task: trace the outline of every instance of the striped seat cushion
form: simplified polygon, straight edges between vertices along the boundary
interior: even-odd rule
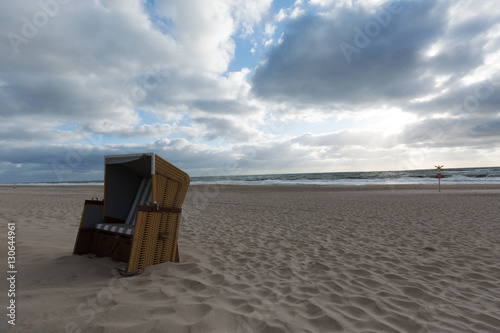
[[[152,178],[143,178],[141,182],[135,198],[128,215],[124,223],[131,226],[135,225],[135,221],[138,209],[140,205],[145,204],[149,201],[151,201],[152,193]]]
[[[121,223],[99,223],[94,227],[97,229],[113,232],[129,235],[133,235],[134,231],[134,226],[132,225],[128,225]]]

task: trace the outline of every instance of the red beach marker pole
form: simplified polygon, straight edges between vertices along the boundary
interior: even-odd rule
[[[439,184],[438,186],[439,190],[439,192],[441,192],[440,189],[440,181],[442,177],[442,174],[440,172],[444,166],[445,165],[439,165],[435,166],[435,167],[437,171],[438,169],[438,173],[437,176]]]

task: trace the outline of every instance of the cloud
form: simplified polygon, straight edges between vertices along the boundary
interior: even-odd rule
[[[461,80],[473,73],[485,63],[487,53],[483,50],[489,41],[487,33],[495,30],[498,14],[491,19],[487,11],[479,11],[477,15],[464,21],[460,20],[462,12],[455,12],[456,2],[436,1],[413,1],[409,2],[386,2],[375,7],[371,4],[337,5],[328,13],[311,11],[297,19],[287,21],[283,41],[269,50],[261,64],[257,67],[252,83],[252,92],[261,98],[271,101],[288,103],[305,108],[318,105],[329,109],[330,114],[348,110],[364,112],[372,106],[389,105],[404,109],[408,107],[408,101],[438,93],[436,100],[443,98],[436,88],[439,84],[439,77],[448,76],[447,86],[461,85]],[[433,47],[437,50],[431,57],[427,54]]]
[[[393,148],[397,143],[393,135],[385,135],[384,133],[370,130],[360,131],[345,130],[338,132],[319,135],[315,135],[308,133],[301,136],[293,140],[292,142],[301,144],[301,145],[313,147],[346,147],[359,146],[367,148]]]
[[[326,16],[310,13],[295,20],[290,20],[281,43],[269,51],[265,60],[256,70],[253,80],[253,90],[258,96],[278,101],[287,100],[307,104],[357,105],[376,102],[387,98],[402,99],[414,93],[415,88],[427,90],[426,84],[431,80],[427,77],[418,77],[417,72],[424,64],[419,55],[419,51],[433,41],[444,28],[445,20],[434,12],[435,3],[427,1],[406,3],[397,14],[388,13],[387,27],[383,27],[374,20],[371,13],[361,6],[353,7],[344,7],[338,10],[335,17]],[[361,51],[346,58],[342,49],[342,43],[350,44]],[[370,29],[370,22],[377,23],[380,28],[376,37],[370,38],[365,31]],[[418,82],[408,79],[414,77]],[[362,36],[367,36],[364,41]]]
[[[98,2],[88,3],[71,2],[60,8],[58,14],[27,43],[19,46],[19,52],[15,53],[5,39],[0,45],[4,61],[0,69],[0,75],[6,83],[1,89],[1,94],[7,97],[10,108],[2,108],[0,116],[7,118],[15,118],[22,116],[87,120],[98,117],[121,118],[124,122],[133,112],[132,108],[119,108],[112,103],[123,94],[122,85],[132,78],[137,72],[148,68],[147,64],[162,63],[175,60],[177,48],[173,39],[149,27],[147,17],[137,2],[130,1],[126,4],[115,2],[108,2],[106,8]],[[38,13],[41,9],[35,5],[27,6],[18,2],[3,3],[2,19],[9,15],[19,20],[10,20],[12,26],[5,25],[1,33],[16,31],[22,33],[22,17],[30,17],[33,12]]]
[[[2,130],[0,133],[0,142],[11,147],[16,146],[43,141],[52,142],[58,142],[79,141],[85,139],[85,136],[80,133],[76,133],[72,131],[66,131],[48,128],[46,129],[31,129],[25,126],[17,126],[3,126]]]
[[[406,110],[415,112],[423,115],[437,113],[448,114],[456,116],[462,116],[482,114],[486,115],[496,114],[500,105],[500,73],[491,73],[492,80],[490,79],[475,83],[469,84],[457,84],[446,87],[445,91],[431,97],[431,98],[420,101],[409,101],[406,107]]]
[[[168,136],[181,130],[182,128],[178,126],[162,123],[158,123],[149,125],[131,126],[116,126],[115,123],[103,122],[101,123],[95,122],[88,127],[82,127],[80,131],[85,132],[98,133],[115,136],[122,138],[155,138]]]
[[[204,128],[203,133],[205,139],[209,140],[213,140],[218,138],[222,138],[228,141],[241,141],[239,142],[251,141],[259,137],[260,133],[249,126],[242,125],[237,121],[233,119],[223,118],[205,118],[194,118],[192,123],[200,125]]]
[[[410,125],[406,127],[401,135],[401,141],[410,147],[414,146],[437,147],[460,147],[477,148],[485,146],[496,147],[500,147],[500,117],[494,117],[490,116],[486,117],[474,116],[464,118],[458,117],[426,119]]]
[[[31,132],[48,132],[46,126],[73,123],[79,124],[77,129],[126,137],[135,137],[147,132],[153,137],[166,128],[165,136],[173,132],[167,127],[176,128],[183,117],[195,117],[228,114],[248,115],[256,112],[256,104],[247,98],[250,88],[246,80],[247,70],[225,74],[234,52],[233,34],[239,30],[248,34],[270,7],[270,1],[266,0],[241,7],[236,3],[220,1],[216,4],[203,1],[186,1],[175,3],[158,2],[151,11],[140,1],[130,1],[117,1],[59,4],[53,16],[49,16],[37,2],[27,4],[8,2],[0,4],[0,18],[4,23],[0,29],[2,35],[15,34],[28,41],[13,48],[8,38],[3,38],[0,43],[2,62],[0,66],[0,97],[2,101],[0,120],[5,123],[26,123],[31,120]],[[138,108],[168,124],[144,126],[138,112]],[[32,23],[38,12],[48,16],[47,22],[38,28]],[[37,33],[31,38],[22,37],[25,24],[37,28]],[[244,11],[252,14],[244,17]]]
[[[500,12],[494,2],[456,1],[298,1],[286,8],[270,0],[164,1],[113,0],[88,2],[64,1],[0,1],[0,102],[0,181],[102,179],[103,155],[154,151],[195,175],[278,172],[383,169],[392,167],[400,159],[412,162],[403,167],[418,167],[424,159],[444,155],[466,163],[466,156],[485,156],[482,160],[492,163],[499,149],[500,61]],[[252,62],[239,60],[246,49],[261,60],[256,68],[244,68]]]

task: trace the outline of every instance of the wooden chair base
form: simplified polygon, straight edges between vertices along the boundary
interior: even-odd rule
[[[75,247],[74,254],[92,254],[98,257],[108,257],[117,262],[128,263],[130,259],[130,256],[133,244],[132,236],[110,232],[91,228],[93,229],[82,229],[79,231],[78,240]],[[175,258],[174,262],[180,262],[178,247],[177,244]]]

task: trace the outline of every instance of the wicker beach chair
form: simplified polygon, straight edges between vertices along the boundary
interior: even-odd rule
[[[189,176],[184,172],[153,153],[140,154],[118,155],[105,156],[105,184],[103,201],[87,200],[85,203],[73,254],[90,254],[99,257],[110,257],[114,263],[122,263],[115,266],[125,274],[136,272],[148,266],[169,261],[179,262],[178,245],[178,236],[182,205],[190,182]]]

